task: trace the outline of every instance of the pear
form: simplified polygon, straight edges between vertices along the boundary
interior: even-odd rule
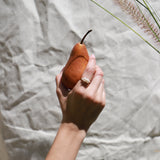
[[[70,56],[64,68],[61,81],[64,87],[66,87],[68,89],[73,89],[73,88],[79,80],[80,80],[83,73],[87,65],[89,58],[88,52],[86,47],[84,43],[83,42],[85,38],[92,30],[89,30],[84,36],[82,39],[80,43],[75,44],[75,45],[72,50],[70,54]]]

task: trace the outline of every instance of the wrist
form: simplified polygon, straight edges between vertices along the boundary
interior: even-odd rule
[[[58,130],[63,130],[63,133],[67,133],[65,134],[72,136],[80,141],[80,140],[83,141],[83,139],[84,139],[86,135],[86,131],[82,129],[79,129],[78,126],[73,123],[69,122],[71,123],[62,122],[60,126],[60,129]]]
[[[62,123],[59,129],[53,144],[46,158],[46,160],[66,160],[71,160],[75,159],[79,149],[86,135],[86,134],[85,130],[80,130],[75,124],[71,123]]]

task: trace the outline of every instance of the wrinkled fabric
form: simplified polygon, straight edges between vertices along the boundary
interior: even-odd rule
[[[1,146],[8,154],[9,160],[43,160],[45,157],[55,137],[62,118],[61,111],[56,94],[55,76],[59,73],[65,64],[72,48],[82,37],[89,29],[93,30],[88,36],[85,41],[89,54],[95,54],[97,64],[101,67],[104,73],[106,96],[106,106],[95,123],[90,128],[77,156],[77,160],[160,160],[160,59],[160,55],[131,31],[90,1],[83,0],[79,1],[68,0],[64,1],[60,0],[1,0],[0,3],[0,89],[1,129],[2,140],[5,145]],[[134,23],[129,16],[122,12],[120,8],[111,1],[96,1],[101,3],[104,7],[121,17],[148,40],[158,47],[160,47]],[[159,12],[160,6],[158,0],[154,0],[152,4]],[[4,160],[3,154],[0,154],[0,159]]]

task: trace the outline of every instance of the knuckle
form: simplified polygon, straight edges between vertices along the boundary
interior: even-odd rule
[[[94,101],[94,94],[90,93],[86,93],[85,98],[91,101]]]
[[[85,71],[85,72],[90,73],[94,73],[95,72],[95,68],[94,67],[90,67],[88,66]]]
[[[105,105],[105,101],[104,101],[100,99],[94,99],[94,103],[98,105],[99,106],[104,107]]]
[[[78,95],[83,95],[83,89],[82,91],[81,87],[74,87],[73,91]]]
[[[101,103],[102,102],[98,99],[96,99],[94,100],[95,104],[100,105]]]
[[[85,99],[86,99],[94,104],[95,104],[103,108],[104,107],[106,103],[104,99],[99,98],[95,98],[97,97],[92,93],[88,93],[84,94]]]

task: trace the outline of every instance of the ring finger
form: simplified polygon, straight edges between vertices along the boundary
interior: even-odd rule
[[[86,87],[86,85],[88,85],[91,81],[93,77],[95,72],[96,64],[95,56],[93,55],[92,54],[89,58],[89,60],[85,70],[83,74],[82,75],[80,82],[79,80],[80,83],[79,84],[84,87]]]

